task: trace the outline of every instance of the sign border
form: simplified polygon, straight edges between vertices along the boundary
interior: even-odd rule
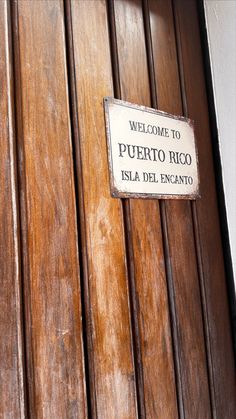
[[[146,193],[124,192],[119,191],[114,185],[112,152],[112,147],[110,126],[109,113],[109,104],[114,104],[151,113],[157,115],[163,116],[180,121],[186,122],[192,127],[195,135],[194,121],[190,119],[183,116],[178,116],[148,107],[141,105],[134,104],[129,102],[117,99],[108,96],[103,98],[106,132],[107,149],[108,163],[110,183],[110,190],[112,198],[123,198],[156,199],[170,199],[191,200],[195,200],[201,197],[199,190],[200,190],[200,181],[199,166],[198,151],[196,145],[196,137],[194,134],[194,144],[196,156],[196,161],[198,177],[198,181],[196,191],[196,193],[190,194],[168,194]]]

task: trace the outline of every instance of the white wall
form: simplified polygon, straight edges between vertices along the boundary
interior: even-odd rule
[[[220,149],[222,168],[223,182],[225,194],[227,219],[228,221],[229,235],[235,283],[236,286],[236,0],[204,0],[204,4],[208,37],[213,84]]]

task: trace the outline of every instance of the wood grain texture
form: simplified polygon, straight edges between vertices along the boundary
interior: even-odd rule
[[[23,263],[25,288],[26,318],[27,363],[30,410],[30,416],[36,418],[86,418],[85,386],[84,382],[79,269],[72,156],[66,69],[63,2],[58,0],[23,0],[14,3],[14,36],[17,77],[17,107],[20,168],[20,188],[24,258]]]
[[[211,378],[213,416],[219,418],[230,419],[236,416],[236,405],[235,368],[233,355],[232,342],[226,286],[220,232],[212,154],[211,137],[208,116],[208,111],[200,41],[196,1],[192,0],[177,0],[175,4],[179,52],[182,69],[182,83],[186,106],[185,110],[189,117],[195,120],[195,125],[199,154],[200,179],[201,183],[201,198],[194,207],[195,221],[195,227],[199,264],[201,276],[208,352],[209,369]]]
[[[170,324],[168,312],[168,302],[161,228],[160,215],[157,201],[147,200],[130,200],[129,210],[131,231],[129,233],[133,246],[135,290],[139,310],[137,314],[141,341],[141,359],[143,371],[145,414],[146,418],[178,418],[175,384]],[[118,58],[121,93],[121,99],[140,104],[150,106],[149,84],[144,32],[141,1],[122,1],[116,0],[114,4]]]
[[[236,393],[235,372],[215,184],[196,0],[0,0],[0,273],[1,283],[0,306],[0,418],[69,418],[134,419],[138,418],[189,419],[216,418],[231,419],[236,417]],[[121,200],[111,198],[109,183],[103,102],[103,96],[114,96],[119,98],[177,114],[184,114],[194,119],[199,152],[201,187],[201,199],[194,203],[181,201]],[[82,325],[83,313],[87,372],[88,380],[86,388]],[[83,311],[81,305],[80,281],[82,285]],[[71,134],[70,115],[74,124]],[[76,211],[76,199],[78,206],[78,222]]]
[[[184,412],[185,418],[211,418],[211,409],[208,379],[207,362],[205,350],[204,334],[201,303],[193,225],[191,206],[191,202],[165,201],[165,207],[171,263],[175,300],[175,304],[180,364],[180,376],[182,391]],[[161,0],[149,0],[151,30],[153,50],[153,58],[155,70],[155,79],[157,95],[157,105],[159,109],[177,115],[182,115],[181,93],[180,89],[173,17],[171,1]]]
[[[106,9],[106,2],[102,0],[87,1],[71,1],[77,99],[79,132],[79,138],[76,138],[76,146],[82,161],[76,163],[81,166],[81,177],[79,181],[79,188],[83,188],[83,202],[81,208],[85,225],[81,225],[85,249],[84,256],[87,286],[87,331],[89,335],[88,343],[91,389],[93,401],[92,408],[93,416],[104,419],[121,418],[137,418],[135,383],[132,349],[125,250],[122,209],[121,202],[110,197],[103,103],[103,97],[113,95],[112,84]]]
[[[19,230],[17,200],[16,171],[15,148],[15,137],[13,103],[13,95],[12,64],[9,11],[6,0],[0,2],[0,119],[0,242],[0,274],[1,282],[0,307],[0,418],[25,418],[25,405],[23,371],[22,314],[20,272]]]

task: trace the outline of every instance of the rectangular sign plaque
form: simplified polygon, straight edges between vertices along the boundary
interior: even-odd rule
[[[113,197],[149,198],[184,199],[196,199],[199,195],[199,183],[198,164],[193,125],[192,121],[186,118],[172,115],[149,108],[132,104],[108,97],[104,99],[106,123],[111,192]]]

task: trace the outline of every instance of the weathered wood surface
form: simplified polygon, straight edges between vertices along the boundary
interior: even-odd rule
[[[79,137],[75,137],[77,152],[77,165],[82,167],[78,188],[83,190],[83,202],[80,203],[82,240],[84,244],[84,269],[87,273],[85,278],[87,291],[85,296],[87,308],[89,365],[92,397],[92,410],[95,417],[111,419],[120,418],[133,418],[137,417],[134,369],[132,355],[132,347],[125,248],[123,225],[123,217],[121,201],[110,198],[103,104],[103,97],[113,95],[106,8],[106,2],[102,0],[96,0],[88,2],[76,0],[71,2],[72,8],[72,21],[78,115]]]
[[[180,365],[180,379],[182,391],[184,414],[186,418],[211,418],[211,411],[206,354],[205,347],[201,300],[198,275],[198,271],[191,206],[191,202],[165,201],[165,208],[172,275],[173,279],[174,296],[177,324],[177,341]],[[151,37],[153,48],[154,74],[157,96],[156,106],[160,109],[178,115],[182,114],[181,96],[173,17],[171,1],[167,0],[149,1],[150,9]]]
[[[23,379],[23,354],[21,310],[20,279],[19,225],[18,220],[16,171],[15,146],[14,111],[13,83],[12,74],[12,64],[9,11],[7,1],[3,0],[0,4],[0,278],[1,282],[0,303],[0,418],[25,418],[24,384]]]
[[[20,189],[23,238],[23,263],[25,298],[26,338],[27,348],[27,372],[30,416],[36,418],[86,418],[86,405],[83,362],[79,264],[78,258],[74,184],[73,183],[73,169],[65,49],[64,18],[63,2],[58,0],[23,0],[14,3],[14,31],[15,63],[17,88],[17,109],[21,191]]]
[[[178,416],[176,396],[173,357],[166,280],[160,217],[158,201],[129,200],[129,211],[130,225],[129,238],[133,248],[133,261],[129,262],[134,264],[134,296],[137,300],[137,320],[140,333],[140,339],[141,363],[143,378],[144,405],[142,415],[148,418],[174,418]],[[135,103],[150,106],[150,101],[148,71],[146,56],[145,39],[141,0],[129,1],[116,0],[114,4],[116,37],[117,41],[118,64],[120,87],[120,95],[122,99]]]
[[[173,419],[218,418],[231,419],[236,416],[235,372],[217,204],[212,153],[196,0],[0,0],[0,262],[1,291],[0,298],[0,418],[85,418],[117,419],[154,418]],[[103,97],[113,95],[124,100],[153,107],[178,115],[183,114],[195,120],[200,165],[201,197],[197,202],[144,200],[118,200],[110,197],[103,103]],[[11,31],[13,35],[13,57],[11,50]]]
[[[222,251],[215,185],[214,171],[206,92],[204,76],[197,9],[197,2],[193,0],[177,0],[175,4],[175,11],[177,19],[177,37],[181,56],[182,78],[184,89],[187,116],[195,120],[195,125],[199,155],[200,178],[201,184],[201,198],[194,207],[197,248],[199,263],[199,270],[201,282],[208,353],[209,369],[211,380],[212,404],[214,417],[219,417],[230,419],[236,415],[236,398],[235,369],[232,345],[231,328],[229,318],[229,309],[227,299],[226,284]]]

